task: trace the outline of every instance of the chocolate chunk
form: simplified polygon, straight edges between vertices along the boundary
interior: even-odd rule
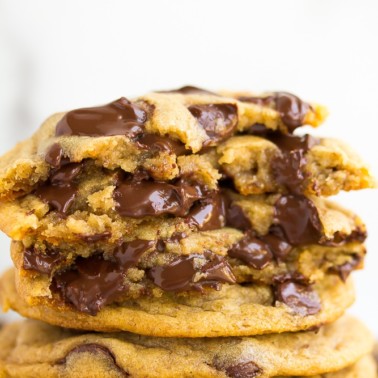
[[[158,93],[168,93],[187,94],[205,94],[218,96],[217,94],[194,86],[184,86],[184,87],[176,89],[164,91],[158,91]]]
[[[193,290],[202,291],[206,287],[211,287],[218,290],[220,287],[220,283],[235,283],[236,280],[227,261],[220,257],[215,255],[212,261],[207,263],[201,267],[197,267],[195,259],[204,259],[198,255],[190,255],[192,256],[180,257],[167,265],[155,267],[151,268],[148,274],[155,284],[165,291],[172,291],[176,292]],[[196,273],[201,273],[200,277],[195,283],[194,281]]]
[[[227,377],[234,378],[254,378],[259,376],[262,372],[262,371],[258,366],[257,364],[251,361],[243,363],[242,363],[235,365],[230,366],[225,369],[225,374],[226,372]]]
[[[106,105],[97,107],[77,109],[66,113],[62,119],[58,123],[56,127],[56,136],[89,136],[93,137],[104,136],[125,135],[132,138],[143,133],[144,129],[144,125],[147,120],[147,113],[142,109],[123,97],[115,101]]]
[[[258,237],[268,246],[268,247],[274,256],[277,261],[285,261],[289,254],[293,248],[288,242],[281,237],[277,237],[276,235],[269,233],[266,235]]]
[[[58,365],[65,365],[70,357],[75,354],[83,353],[98,354],[102,354],[106,356],[111,361],[114,366],[114,369],[120,374],[126,377],[131,375],[127,372],[117,364],[116,358],[112,351],[108,347],[95,343],[90,343],[86,344],[82,344],[75,347],[67,353],[65,357],[55,362]]]
[[[135,218],[140,218],[146,216],[155,216],[165,214],[171,214],[177,216],[185,216],[191,207],[195,202],[203,197],[199,186],[191,186],[181,181],[176,185],[169,184],[164,182],[157,182],[145,181],[134,183],[129,181],[125,181],[118,185],[114,193],[114,198],[117,204],[117,210],[121,216],[127,216]]]
[[[329,270],[330,273],[333,273],[338,274],[342,281],[346,282],[347,279],[352,271],[354,271],[360,265],[362,258],[361,256],[357,255],[352,255],[351,260],[344,263],[340,265],[331,267]]]
[[[240,241],[233,245],[233,247],[228,251],[228,255],[231,257],[237,258],[243,261],[255,269],[262,270],[272,262],[274,257],[268,245],[259,239],[250,232],[248,232]]]
[[[48,204],[52,208],[62,215],[67,214],[69,210],[77,195],[77,187],[74,185],[61,186],[59,185],[44,185],[36,189],[35,194],[37,196],[44,202]]]
[[[293,132],[295,129],[303,124],[305,117],[310,107],[309,104],[303,101],[295,95],[285,92],[273,92],[272,94],[264,97],[252,97],[254,96],[247,97],[243,96],[238,98],[239,101],[248,102],[256,104],[262,106],[270,106],[275,108],[280,115],[282,121],[287,127],[289,132]]]
[[[303,190],[303,183],[306,178],[307,174],[304,169],[307,162],[305,155],[307,151],[320,142],[319,140],[308,135],[301,136],[286,135],[275,133],[267,137],[280,148],[281,154],[273,158],[271,162],[271,168],[276,182],[285,187],[292,193],[300,194]]]
[[[188,109],[203,128],[207,134],[209,138],[204,144],[206,146],[213,145],[218,142],[229,137],[233,132],[237,125],[238,120],[237,115],[237,107],[233,104],[209,104],[207,105],[191,105]]]
[[[200,201],[198,205],[194,206],[187,219],[189,224],[196,226],[200,231],[206,231],[218,229],[224,227],[225,223],[225,210],[224,205],[223,198],[220,194],[216,193],[211,197]]]
[[[156,246],[156,241],[135,240],[131,242],[126,242],[116,248],[113,253],[113,259],[106,260],[103,255],[95,255],[88,258],[78,257],[74,266],[65,271],[59,272],[53,277],[53,283],[51,289],[59,292],[64,300],[73,306],[78,310],[92,315],[96,315],[98,311],[106,305],[116,301],[127,289],[125,282],[125,275],[128,269],[136,265],[144,252]]]
[[[103,231],[105,232],[94,234],[78,234],[79,238],[88,243],[96,243],[96,242],[105,240],[111,237],[111,232],[107,231]]]
[[[62,158],[63,158],[63,150],[60,144],[58,143],[54,143],[47,151],[45,155],[45,161],[49,164],[55,168],[56,168],[60,167]]]
[[[62,260],[62,256],[59,252],[55,251],[49,251],[45,253],[36,253],[34,248],[28,248],[24,250],[23,257],[23,269],[28,270],[33,270],[40,273],[45,274],[50,274],[53,270]]]
[[[266,126],[262,124],[257,123],[253,125],[249,127],[249,128],[247,131],[248,134],[251,134],[256,136],[265,137],[269,136],[272,132],[272,130],[267,128]]]
[[[150,249],[151,249],[159,244],[155,241],[141,240],[134,240],[130,242],[126,242],[119,246],[114,250],[114,256],[115,258],[122,268],[125,271],[131,267],[135,266],[138,262],[143,253]]]
[[[62,215],[67,214],[71,206],[77,195],[77,187],[73,181],[80,173],[83,167],[82,163],[73,163],[62,166],[60,169],[53,170],[48,181],[36,189],[34,193],[38,197],[52,208]]]
[[[53,277],[53,287],[59,291],[65,301],[71,304],[79,311],[94,315],[104,306],[113,302],[126,290],[126,286],[124,282],[124,275],[118,263],[109,260],[105,260],[101,255],[97,255],[86,258],[79,257],[76,261],[75,268],[73,269],[58,273]]]
[[[148,134],[144,133],[137,141],[142,149],[148,149],[153,151],[166,152],[173,154],[177,156],[184,155],[189,152],[185,147],[185,146],[181,141],[175,140],[169,137],[152,134]]]
[[[321,310],[321,306],[320,299],[317,293],[313,290],[311,286],[309,285],[288,280],[276,284],[275,289],[275,295],[277,300],[285,304],[291,308],[297,313],[303,316],[313,315],[317,313]]]
[[[357,242],[362,243],[366,240],[367,236],[367,231],[360,228],[358,226],[357,229],[353,230],[350,234],[346,234],[338,232],[336,232],[331,240],[324,241],[322,244],[330,246],[340,246],[344,245],[348,243]]]
[[[271,230],[272,232],[279,233],[277,236],[286,240],[292,245],[317,244],[320,242],[322,235],[322,227],[317,209],[311,201],[304,196],[296,195],[282,195],[276,202],[274,208],[274,221],[275,225]]]
[[[246,216],[244,212],[241,208],[241,207],[235,204],[231,203],[227,208],[226,213],[226,226],[238,229],[244,231],[251,229],[252,226],[250,221]]]

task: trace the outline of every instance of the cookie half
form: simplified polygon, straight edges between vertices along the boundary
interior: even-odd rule
[[[318,333],[310,332],[238,338],[200,339],[181,339],[151,338],[127,333],[109,334],[81,333],[47,325],[43,323],[30,320],[6,326],[0,333],[0,369],[11,377],[77,377],[81,376],[102,377],[122,377],[126,376],[139,377],[277,377],[319,376],[331,378],[340,377],[342,373],[344,378],[351,376],[365,378],[373,377],[368,360],[357,361],[371,351],[373,340],[368,330],[357,320],[347,317],[320,329]],[[347,370],[327,375],[343,369]],[[367,374],[362,377],[361,372]]]

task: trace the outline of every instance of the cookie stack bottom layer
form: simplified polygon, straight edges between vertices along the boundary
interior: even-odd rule
[[[349,317],[344,317],[332,324],[322,328],[317,332],[288,333],[242,338],[184,339],[170,338],[155,338],[126,333],[100,334],[71,331],[36,321],[26,321],[6,326],[0,333],[0,367],[4,376],[15,377],[122,377],[126,376],[139,377],[283,377],[317,376],[332,372],[324,377],[340,377],[371,378],[375,377],[374,365],[369,357],[363,357],[371,351],[373,340],[368,330],[356,320]]]

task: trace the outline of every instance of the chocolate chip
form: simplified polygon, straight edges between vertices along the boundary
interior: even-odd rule
[[[209,138],[205,143],[204,146],[212,145],[220,141],[229,137],[233,132],[237,125],[238,120],[237,113],[237,107],[233,104],[209,104],[205,105],[191,105],[188,109],[205,131]]]
[[[185,86],[178,89],[169,90],[165,91],[158,91],[158,93],[163,93],[190,94],[202,94],[213,95],[217,96],[217,94],[204,89],[199,88],[194,86]]]
[[[338,274],[342,281],[346,282],[347,279],[351,273],[353,271],[360,265],[362,258],[361,256],[357,255],[353,255],[350,260],[340,265],[334,266],[332,266],[329,270],[330,273],[333,273]]]
[[[138,145],[143,149],[147,149],[153,151],[166,152],[178,156],[187,154],[189,151],[185,149],[185,145],[181,141],[175,140],[169,137],[154,134],[150,134],[144,133],[137,141]]]
[[[142,109],[123,97],[115,101],[106,105],[97,107],[77,109],[66,113],[62,119],[58,123],[56,127],[56,136],[89,136],[93,137],[104,136],[125,135],[132,138],[143,133],[144,129],[144,125],[147,120],[147,113]]]
[[[115,258],[122,268],[125,271],[131,267],[135,266],[138,262],[144,252],[155,247],[158,247],[159,243],[155,241],[141,240],[134,240],[130,242],[126,242],[119,246],[115,248],[114,253],[113,252]]]
[[[143,253],[156,245],[156,241],[137,240],[130,242],[126,242],[116,248],[113,252],[113,260],[105,259],[103,255],[95,255],[88,258],[78,257],[74,266],[67,270],[56,273],[53,279],[52,291],[58,291],[64,300],[73,306],[78,310],[92,315],[96,315],[100,309],[118,299],[127,289],[125,282],[125,274],[129,268],[136,265]]]
[[[224,227],[225,223],[225,212],[223,198],[220,194],[214,192],[213,196],[200,201],[200,203],[193,208],[187,218],[188,223],[195,226],[202,231],[206,231],[218,229]]]
[[[48,204],[53,209],[62,215],[66,215],[71,207],[77,195],[78,188],[73,181],[81,172],[83,167],[83,163],[72,163],[61,166],[61,168],[53,170],[50,175],[49,180],[36,189],[34,193],[37,196],[44,202]]]
[[[281,153],[272,159],[271,164],[272,173],[277,183],[286,187],[289,192],[299,194],[303,192],[303,183],[307,176],[305,169],[307,162],[306,156],[307,151],[320,142],[319,140],[308,135],[302,136],[285,135],[276,133],[270,135],[268,138],[280,148]]]
[[[253,233],[249,232],[240,241],[233,245],[231,249],[228,252],[228,256],[240,259],[248,265],[256,269],[261,270],[268,266],[272,262],[274,257],[271,251],[269,246],[261,240],[256,237]]]
[[[231,202],[227,208],[226,213],[226,226],[238,229],[244,231],[251,229],[252,226],[250,221],[245,214],[241,207]]]
[[[272,228],[273,232],[280,232],[280,234],[275,236],[281,237],[284,236],[284,239],[294,246],[308,244],[319,244],[322,234],[322,227],[317,209],[310,199],[300,195],[282,195],[276,202],[274,206],[274,219],[275,227]]]
[[[203,259],[203,257],[199,255],[192,255],[190,256],[180,257],[176,259],[169,264],[151,268],[148,274],[154,283],[162,289],[166,291],[173,291],[175,292],[192,290],[203,291],[204,287],[210,287],[216,289],[220,289],[220,283],[235,283],[236,280],[229,265],[226,260],[216,255],[213,256],[212,260],[201,267],[196,267],[196,263],[195,259]],[[194,280],[196,273],[202,273],[201,278],[194,283]]]
[[[78,234],[78,237],[82,240],[88,243],[94,243],[108,239],[111,237],[111,232],[107,231],[105,231],[101,233],[91,234]]]
[[[192,186],[183,182],[179,182],[175,185],[162,182],[143,181],[139,182],[131,182],[127,180],[118,185],[114,193],[114,198],[117,204],[116,209],[121,216],[127,216],[135,218],[140,218],[146,216],[155,216],[165,214],[171,214],[177,216],[185,216],[194,203],[204,197],[199,186]]]
[[[262,106],[270,106],[275,108],[280,115],[282,121],[287,127],[289,132],[293,132],[295,129],[303,124],[305,117],[310,107],[309,104],[303,101],[295,95],[285,92],[273,92],[272,94],[264,97],[243,96],[238,98],[239,101],[253,103]]]
[[[47,151],[45,155],[45,161],[49,164],[55,168],[57,168],[61,165],[61,161],[63,157],[63,150],[60,144],[58,143],[54,143]]]
[[[251,361],[249,362],[241,363],[239,364],[230,366],[225,369],[225,374],[226,372],[227,377],[234,378],[254,378],[259,376],[262,372],[262,371],[258,366],[257,364]]]
[[[303,316],[313,315],[318,313],[321,309],[321,305],[319,296],[312,288],[310,285],[303,283],[299,283],[292,280],[288,280],[281,282],[277,283],[275,287],[275,292],[276,300],[284,303],[292,309],[297,313]]]
[[[24,250],[23,257],[23,269],[28,270],[32,270],[44,274],[50,274],[57,265],[61,262],[63,258],[61,254],[57,251],[48,251],[44,253],[36,253],[35,248],[28,248]]]
[[[100,354],[104,355],[111,361],[114,366],[115,370],[122,375],[126,377],[130,376],[128,372],[127,372],[117,364],[116,358],[112,351],[108,347],[95,343],[89,343],[87,344],[82,344],[75,347],[67,353],[65,357],[61,359],[56,361],[56,365],[65,365],[68,359],[73,355],[81,353]]]

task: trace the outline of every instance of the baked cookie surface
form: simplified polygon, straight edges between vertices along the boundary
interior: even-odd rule
[[[332,378],[341,376],[346,377],[362,377],[361,371],[367,374],[363,378],[373,377],[368,360],[359,360],[371,351],[373,342],[371,335],[361,323],[348,317],[339,320],[333,324],[323,327],[317,332],[303,332],[295,334],[268,335],[256,337],[208,339],[177,339],[151,338],[127,333],[109,334],[81,333],[47,325],[43,323],[31,320],[5,326],[0,335],[0,368],[8,377],[34,377],[38,376],[53,377],[126,377],[257,377],[261,378],[276,377],[318,376]],[[342,373],[327,373],[345,369]]]

